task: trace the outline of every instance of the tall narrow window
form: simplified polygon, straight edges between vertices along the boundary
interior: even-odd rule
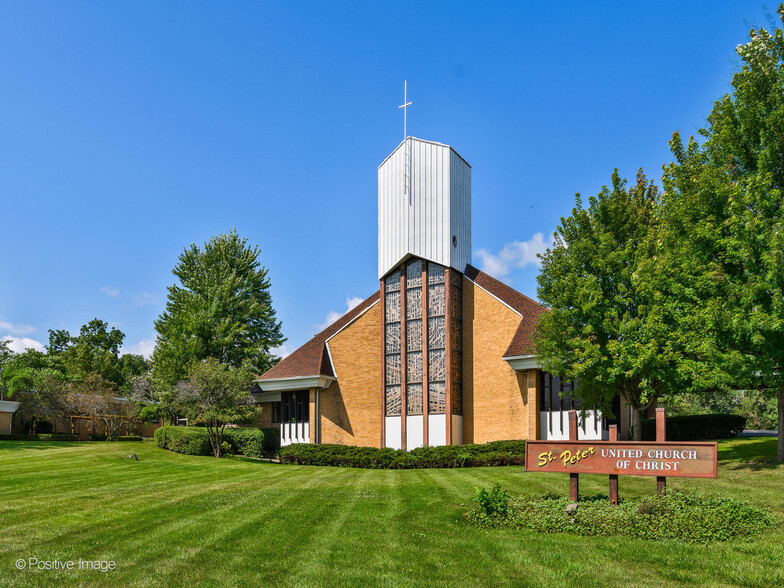
[[[428,319],[428,380],[429,402],[428,409],[430,414],[442,414],[446,412],[446,371],[447,367],[446,352],[446,321],[445,268],[437,264],[428,263],[427,273],[428,281],[427,311]]]
[[[399,269],[386,278],[385,297],[385,323],[384,334],[385,340],[384,344],[385,356],[385,416],[401,416],[401,410],[401,344],[401,294],[400,289],[401,273]]]

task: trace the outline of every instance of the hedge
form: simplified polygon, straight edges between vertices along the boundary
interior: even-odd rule
[[[708,414],[704,415],[672,416],[666,418],[666,441],[692,441],[704,439],[724,439],[738,437],[746,427],[746,417],[729,414]],[[655,429],[655,418],[642,420],[642,439],[649,441],[655,440],[656,436]]]
[[[190,427],[163,426],[157,429],[154,434],[154,441],[157,446],[172,451],[188,455],[212,455],[212,450],[206,429],[202,428]]]
[[[14,440],[37,441],[68,441],[68,437],[67,434],[61,434],[44,433],[40,434],[12,434],[0,435],[0,440]]]
[[[477,444],[430,447],[422,447],[409,451],[329,444],[293,444],[280,449],[280,463],[290,464],[330,466],[382,469],[448,468],[517,465],[524,465],[525,441],[512,440]]]
[[[155,444],[159,447],[180,453],[191,455],[209,455],[213,454],[206,427],[184,427],[164,426],[156,430],[154,434]],[[232,452],[250,457],[257,457],[276,452],[279,445],[279,432],[277,428],[270,428],[260,429],[248,427],[224,429],[224,442],[228,444]]]
[[[120,436],[116,439],[119,441],[143,441],[143,437],[136,435],[127,435],[125,436]]]

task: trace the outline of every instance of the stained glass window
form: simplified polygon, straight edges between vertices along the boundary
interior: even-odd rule
[[[450,292],[451,300],[450,299],[451,307],[451,313],[452,317],[459,319],[463,318],[462,317],[461,290],[453,285]]]
[[[401,370],[400,357],[399,353],[394,355],[388,355],[386,358],[386,377],[385,384],[400,384],[401,378]]]
[[[419,415],[423,413],[423,393],[422,382],[417,383],[411,383],[407,385],[406,393],[407,409],[407,415]]]
[[[386,354],[400,353],[401,345],[400,337],[401,335],[399,323],[391,323],[386,325]]]
[[[462,349],[462,322],[458,320],[453,320],[451,323],[451,341],[453,349],[458,351]]]
[[[462,415],[462,391],[460,382],[453,382],[452,385],[451,404],[452,414]]]
[[[407,319],[418,319],[422,317],[422,289],[420,288],[407,289],[406,308],[406,315]]]
[[[401,416],[401,389],[399,385],[397,386],[386,386],[386,416]]]
[[[406,331],[407,347],[407,351],[420,351],[422,348],[422,320],[413,320],[407,322]]]
[[[408,382],[421,382],[423,377],[422,354],[421,350],[416,352],[407,353],[407,358],[406,377]]]
[[[445,279],[445,267],[438,264],[432,263],[428,263],[428,284],[444,283]]]
[[[445,288],[443,284],[438,284],[428,286],[428,316],[445,315]]]
[[[400,290],[401,273],[399,269],[391,273],[385,280],[386,284],[386,290],[387,292]]]
[[[429,413],[434,414],[441,414],[445,413],[446,404],[445,399],[445,386],[444,382],[432,382],[428,384],[429,390]]]
[[[444,349],[428,350],[428,373],[431,381],[438,381],[445,380],[446,374],[446,355]]]
[[[422,282],[422,262],[418,260],[408,263],[406,277],[407,287],[411,288],[416,287],[420,287]]]
[[[428,349],[442,348],[445,347],[445,317],[441,316],[442,317],[432,317],[428,319]]]
[[[387,292],[385,298],[385,320],[387,323],[400,321],[400,316],[401,312],[400,307],[400,291],[395,291],[393,292]]]

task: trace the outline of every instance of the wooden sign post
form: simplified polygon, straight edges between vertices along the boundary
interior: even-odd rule
[[[611,504],[618,505],[618,474],[609,474],[609,499]],[[609,425],[609,441],[614,442],[618,441],[617,425]]]
[[[570,500],[577,503],[580,473],[609,475],[609,496],[612,504],[618,504],[618,475],[656,476],[657,480],[657,492],[661,495],[666,491],[666,477],[692,477],[717,478],[717,442],[693,442],[685,443],[665,441],[664,409],[657,409],[657,442],[617,442],[617,427],[611,426],[610,441],[577,441],[577,411],[569,411],[569,440],[557,441],[527,441],[526,446],[525,471],[569,473],[570,477]]]
[[[665,410],[664,408],[656,408],[656,442],[666,442],[666,433]],[[664,495],[666,488],[666,476],[657,476],[657,495]]]
[[[577,441],[578,437],[577,428],[577,415],[575,410],[570,410],[568,413],[568,423],[569,437],[570,441]],[[570,501],[575,502],[579,501],[579,473],[570,473]]]

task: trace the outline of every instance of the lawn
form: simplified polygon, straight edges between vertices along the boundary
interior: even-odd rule
[[[462,516],[477,487],[499,483],[513,494],[567,493],[569,479],[564,475],[524,473],[522,467],[385,471],[278,465],[243,459],[183,456],[157,448],[150,442],[106,443],[61,443],[0,441],[0,586],[98,585],[135,586],[387,585],[566,586],[667,585],[784,586],[784,528],[779,525],[753,538],[709,545],[536,534],[529,532],[469,527]],[[784,464],[761,463],[775,455],[775,439],[757,438],[720,443],[718,480],[669,479],[670,486],[747,499],[784,517]],[[115,571],[16,570],[14,561],[34,557],[40,560],[113,560]],[[654,478],[621,478],[621,498],[654,492]],[[581,493],[589,495],[607,492],[607,476],[581,476]],[[135,451],[140,461],[124,459]]]

